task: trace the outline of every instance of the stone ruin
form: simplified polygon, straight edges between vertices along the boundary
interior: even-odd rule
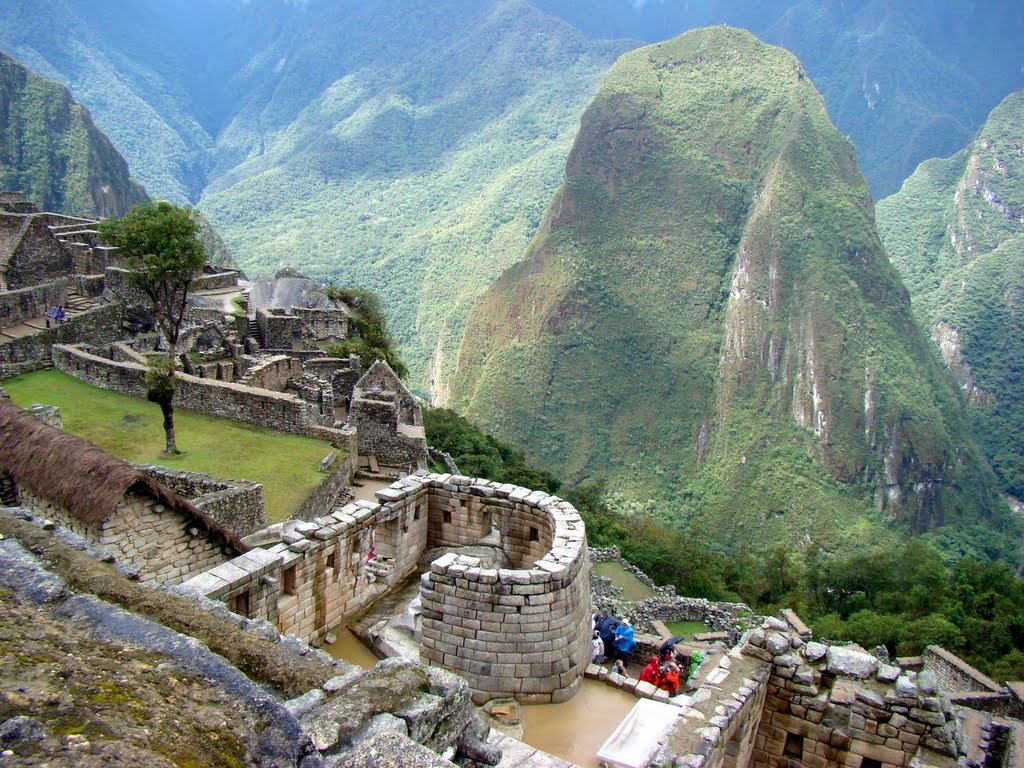
[[[483,568],[479,559],[451,552],[434,561],[421,579],[423,660],[458,672],[467,679],[476,702],[507,696],[530,702],[567,700],[578,689],[589,657],[590,602],[589,569],[583,524],[570,504],[543,492],[471,478],[418,472],[377,493],[377,504],[361,501],[347,504],[326,518],[274,526],[280,538],[276,543],[263,536],[262,547],[186,581],[181,589],[206,598],[222,601],[245,617],[267,619],[285,632],[314,643],[415,572],[422,553],[437,547],[461,547],[490,542],[511,560],[509,568]],[[523,654],[527,645],[537,649]]]

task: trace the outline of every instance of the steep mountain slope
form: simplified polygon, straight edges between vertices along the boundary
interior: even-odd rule
[[[801,60],[825,98],[832,120],[857,146],[859,164],[877,196],[891,194],[922,160],[955,152],[969,140],[990,109],[1009,92],[1024,86],[1024,51],[1018,43],[1024,34],[1024,6],[1014,0],[993,0],[983,3],[952,3],[927,0],[691,0],[685,3],[661,2],[632,3],[625,0],[536,0],[538,7],[568,19],[596,37],[629,36],[653,42],[695,26],[723,22],[748,28],[764,40],[791,50]]]
[[[172,15],[189,16],[186,10],[148,0],[140,0],[129,9],[114,0],[46,0],[11,0],[0,5],[0,48],[41,76],[63,83],[90,111],[99,126],[127,160],[137,178],[153,194],[179,202],[194,199],[205,184],[206,153],[213,144],[208,133],[197,123],[179,77],[186,64],[205,59],[184,57],[175,50],[175,25],[167,22]],[[157,7],[165,9],[159,14],[152,10]]]
[[[369,287],[383,297],[416,386],[426,389],[449,371],[468,311],[476,297],[504,268],[519,258],[539,223],[547,197],[555,190],[579,117],[604,71],[625,46],[590,42],[566,24],[541,14],[525,2],[471,3],[461,1],[434,4],[426,15],[436,27],[428,37],[399,49],[387,67],[378,60],[361,65],[326,86],[291,120],[279,126],[272,110],[235,119],[223,132],[219,145],[228,155],[238,149],[246,157],[211,184],[199,203],[247,269],[260,273],[273,272],[281,264],[300,263],[306,275]],[[402,2],[372,4],[378,14],[397,14]]]
[[[608,74],[584,117],[560,187],[526,256],[486,292],[470,317],[452,385],[452,405],[573,481],[604,477],[620,505],[699,523],[723,545],[815,542],[829,549],[865,545],[886,521],[896,530],[922,532],[1000,516],[989,468],[971,441],[954,388],[910,314],[909,300],[874,231],[873,209],[867,184],[857,170],[852,146],[830,124],[822,101],[796,58],[739,30],[716,26],[625,54]]]
[[[1024,317],[1020,305],[1024,297],[1024,91],[1011,94],[993,111],[973,142],[953,157],[924,162],[896,195],[878,202],[878,229],[893,261],[911,292],[915,314],[932,334],[967,397],[975,431],[1005,491],[1024,498],[1024,367]]]
[[[0,188],[24,192],[27,198],[46,210],[90,217],[120,215],[131,205],[148,199],[145,191],[130,177],[126,163],[103,133],[93,124],[88,111],[74,100],[65,87],[40,77],[0,52]]]

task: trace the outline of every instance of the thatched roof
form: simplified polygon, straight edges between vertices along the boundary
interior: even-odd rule
[[[99,526],[114,514],[120,501],[129,490],[152,496],[168,507],[176,510],[241,553],[248,550],[236,534],[139,469],[80,438],[48,425],[0,395],[0,470],[11,476],[17,485],[29,489],[36,495],[59,505],[75,517],[91,526]]]

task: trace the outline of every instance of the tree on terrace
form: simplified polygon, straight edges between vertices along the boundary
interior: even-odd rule
[[[148,399],[159,404],[163,415],[166,438],[166,454],[181,453],[176,447],[173,414],[178,343],[187,307],[188,292],[194,278],[201,272],[206,261],[206,250],[199,238],[200,224],[196,212],[161,201],[140,204],[133,207],[120,219],[107,219],[101,222],[99,231],[103,239],[120,250],[132,271],[130,282],[143,292],[149,299],[158,330],[167,342],[167,356],[152,359],[146,378]]]

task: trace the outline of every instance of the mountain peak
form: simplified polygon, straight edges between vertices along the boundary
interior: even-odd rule
[[[647,509],[681,521],[701,520],[721,531],[723,546],[754,540],[846,547],[867,528],[886,536],[873,517],[879,509],[898,531],[921,532],[988,513],[995,504],[987,466],[970,441],[958,401],[910,315],[908,298],[875,233],[870,190],[857,170],[852,146],[830,123],[820,96],[795,57],[736,28],[710,27],[628,53],[618,60],[585,113],[566,167],[566,176],[523,263],[513,267],[485,294],[471,316],[453,383],[454,405],[576,482],[603,476],[622,507]]]

